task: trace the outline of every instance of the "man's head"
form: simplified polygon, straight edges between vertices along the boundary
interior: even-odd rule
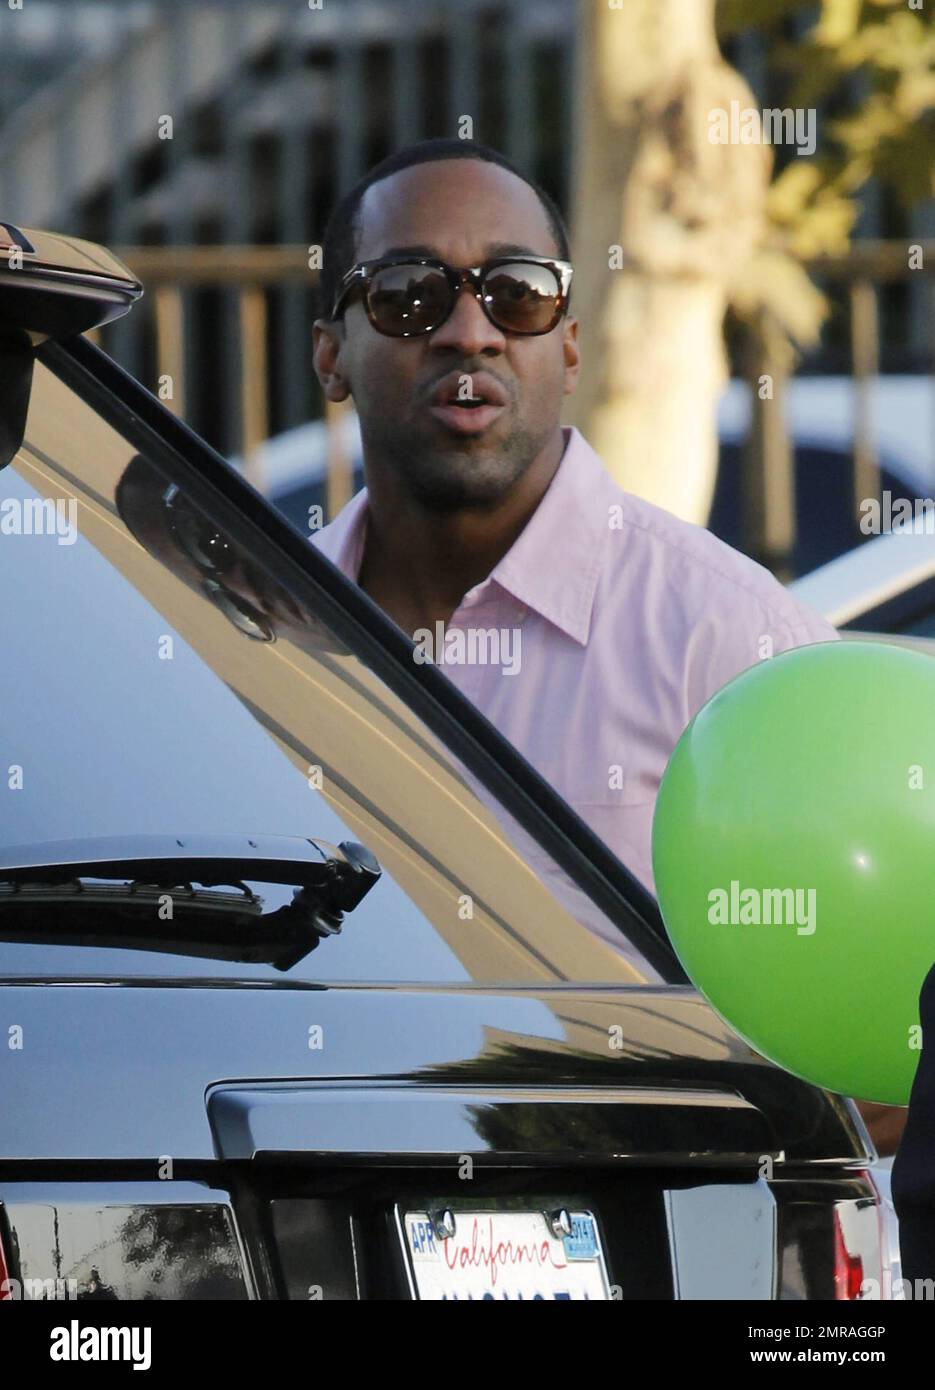
[[[559,431],[562,396],[574,389],[578,367],[577,322],[565,312],[549,331],[528,335],[497,326],[465,284],[455,296],[450,315],[432,331],[407,337],[387,336],[371,323],[361,290],[351,291],[335,321],[330,318],[343,276],[355,265],[390,255],[420,253],[462,270],[498,257],[526,255],[567,262],[567,235],[560,214],[546,194],[519,174],[501,155],[469,141],[425,141],[382,162],[344,198],[329,223],[324,244],[320,318],[315,325],[315,367],[327,395],[336,402],[352,395],[361,423],[368,477],[381,468],[425,507],[442,512],[494,504],[505,495]],[[493,402],[475,410],[446,404],[470,394]]]

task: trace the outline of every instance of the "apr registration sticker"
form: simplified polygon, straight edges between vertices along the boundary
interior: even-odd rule
[[[439,1235],[439,1228],[426,1211],[407,1211],[401,1218],[413,1296],[424,1300],[609,1300],[610,1288],[595,1219],[591,1212],[571,1212],[571,1232],[557,1235],[543,1212],[459,1211],[448,1213],[453,1217],[454,1233]]]
[[[572,1233],[564,1237],[564,1246],[566,1255],[569,1260],[593,1260],[598,1258],[599,1252],[596,1227],[593,1216],[587,1213],[577,1213],[572,1216]]]

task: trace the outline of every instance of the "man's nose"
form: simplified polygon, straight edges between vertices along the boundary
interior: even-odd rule
[[[455,349],[464,354],[506,350],[505,334],[490,321],[473,291],[462,285],[449,318],[430,335],[431,346]]]

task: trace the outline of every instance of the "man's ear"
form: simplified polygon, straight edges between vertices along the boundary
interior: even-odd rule
[[[343,344],[343,325],[338,321],[316,319],[313,325],[313,363],[315,371],[327,399],[333,402],[342,402],[350,396],[350,389],[340,370],[339,362],[341,348]]]
[[[563,325],[564,394],[572,394],[577,387],[580,367],[580,349],[578,337],[578,319],[568,314],[565,319]]]

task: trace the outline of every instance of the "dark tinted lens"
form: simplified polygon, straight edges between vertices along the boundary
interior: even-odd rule
[[[372,278],[368,302],[371,316],[383,332],[394,335],[425,332],[439,325],[447,315],[451,302],[451,290],[445,275],[435,267],[403,264],[379,269]]]
[[[485,281],[485,301],[492,318],[503,330],[519,333],[535,333],[545,331],[553,326],[557,319],[561,300],[561,287],[554,272],[545,266],[518,262],[496,267],[489,272]]]

